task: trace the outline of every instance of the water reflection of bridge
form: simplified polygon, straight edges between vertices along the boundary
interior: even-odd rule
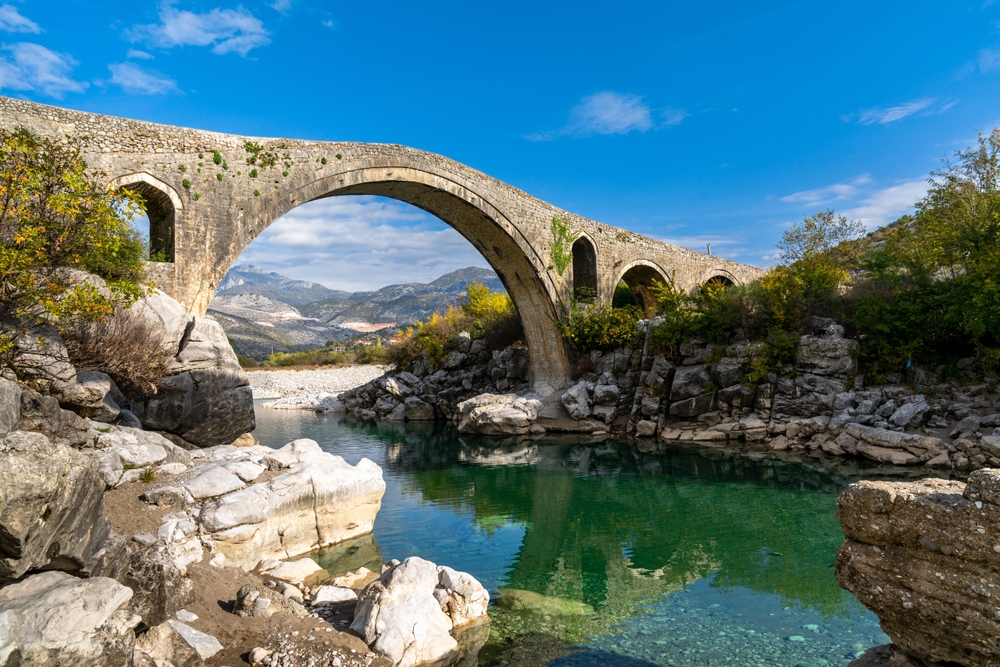
[[[552,597],[583,602],[594,607],[596,614],[571,618],[541,614],[531,620],[533,633],[557,638],[562,645],[607,632],[610,627],[641,612],[639,608],[696,580],[712,577],[713,587],[739,587],[779,596],[784,602],[836,615],[847,612],[845,597],[831,574],[835,549],[843,541],[835,515],[835,497],[852,475],[850,470],[831,472],[782,461],[750,459],[725,452],[701,452],[671,448],[642,452],[626,443],[579,444],[579,440],[530,442],[456,438],[452,430],[428,425],[425,430],[410,427],[380,436],[387,441],[386,473],[400,476],[420,497],[471,515],[483,531],[511,523],[524,527],[524,538],[506,577],[508,587]],[[498,610],[493,635],[513,621]]]

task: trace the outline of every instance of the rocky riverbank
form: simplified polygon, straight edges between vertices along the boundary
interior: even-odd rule
[[[193,667],[243,662],[270,667],[384,667],[454,661],[482,644],[489,595],[471,576],[418,559],[386,564],[380,572],[328,573],[307,555],[317,549],[369,535],[385,489],[381,469],[366,458],[352,466],[308,440],[296,440],[279,449],[263,448],[249,432],[255,424],[248,378],[215,322],[188,315],[170,298],[155,292],[134,306],[136,315],[152,327],[166,363],[156,391],[145,394],[132,387],[127,397],[106,373],[76,370],[56,331],[19,341],[18,364],[0,380],[0,665],[52,667]],[[344,368],[332,390],[344,389],[383,373],[383,368]],[[300,391],[317,385],[279,375],[271,381],[271,391]]]
[[[465,339],[438,367],[426,359],[415,363],[412,372],[394,372],[339,395],[345,409],[362,417],[393,421],[451,420],[463,431],[492,435],[540,435],[547,432],[610,433],[718,447],[724,444],[751,452],[802,452],[820,456],[861,458],[892,465],[966,471],[1000,464],[1000,417],[997,406],[997,378],[981,383],[896,384],[868,387],[857,369],[857,342],[844,337],[843,328],[830,320],[816,320],[813,334],[800,337],[794,361],[763,375],[754,385],[745,381],[747,370],[758,361],[763,344],[743,343],[722,346],[691,341],[681,346],[681,358],[672,361],[651,352],[648,333],[657,322],[639,322],[647,337],[642,348],[593,353],[586,359],[585,370],[573,386],[551,395],[534,395],[527,389],[527,351],[516,349],[488,352]]]

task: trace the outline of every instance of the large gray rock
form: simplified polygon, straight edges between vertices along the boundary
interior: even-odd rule
[[[435,412],[434,407],[417,397],[412,396],[405,399],[404,404],[404,416],[407,421],[432,421],[435,417]]]
[[[153,626],[164,622],[175,615],[177,611],[194,602],[195,598],[193,587],[190,579],[184,577],[173,562],[170,554],[164,544],[154,544],[148,547],[137,549],[130,554],[128,563],[124,573],[119,576],[118,580],[133,591],[132,602],[135,610],[142,618],[143,627]]]
[[[721,388],[729,387],[739,384],[742,380],[746,365],[740,361],[737,357],[727,357],[720,359],[718,363],[711,368],[711,375],[716,385]]]
[[[830,324],[823,335],[819,336],[806,335],[801,337],[797,356],[797,364],[804,372],[822,376],[830,376],[845,379],[852,378],[857,372],[856,352],[859,342],[843,338],[843,328],[835,324]]]
[[[255,428],[253,398],[248,379],[219,324],[205,318],[188,316],[177,302],[157,291],[132,307],[150,322],[162,328],[164,352],[171,358],[167,376],[159,380],[158,393],[147,400],[138,416],[147,429],[166,431],[200,447],[227,444]]]
[[[19,430],[43,433],[53,442],[75,447],[92,445],[98,433],[91,428],[90,422],[71,411],[63,409],[56,398],[52,396],[44,396],[27,389],[21,393]]]
[[[893,424],[902,428],[913,429],[919,427],[929,412],[930,408],[924,397],[920,395],[917,400],[903,404],[892,413],[888,421]]]
[[[477,433],[485,435],[521,435],[527,433],[538,416],[538,412],[541,408],[541,402],[536,399],[522,398],[512,394],[481,394],[458,404],[459,418],[459,431],[463,433]]]
[[[586,419],[590,417],[592,410],[591,392],[594,388],[592,384],[587,382],[581,381],[566,391],[560,399],[563,406],[564,406],[572,419],[579,420]]]
[[[59,569],[86,574],[97,574],[117,565],[104,561],[115,556],[101,550],[109,546],[110,524],[104,508],[105,483],[97,471],[97,461],[64,445],[50,442],[43,434],[15,431],[0,438],[0,537],[0,582],[16,579],[30,571],[41,569]]]
[[[410,667],[427,663],[436,663],[454,657],[458,651],[458,642],[449,634],[453,628],[485,618],[489,595],[473,577],[412,556],[389,569],[364,589],[359,598],[351,628],[362,637],[375,653],[386,657],[399,667]]]
[[[670,392],[670,401],[681,401],[705,394],[708,386],[712,381],[710,371],[703,365],[677,367],[675,372]]]
[[[670,415],[683,418],[690,418],[713,411],[716,405],[716,393],[709,393],[676,402],[671,404],[669,410]]]
[[[879,616],[881,627],[903,651],[931,664],[952,664],[973,667],[994,665],[1000,652],[1000,587],[997,580],[1000,558],[1000,470],[983,469],[970,474],[968,483],[931,479],[914,482],[863,481],[850,485],[838,499],[838,514],[846,540],[837,552],[836,576],[839,583]]]
[[[876,461],[892,463],[896,465],[910,465],[925,462],[945,452],[945,447],[941,439],[931,436],[923,436],[915,434],[909,434],[853,423],[845,424],[842,435],[836,440],[849,454],[861,454]]]
[[[17,429],[20,421],[20,403],[22,392],[21,388],[14,382],[0,377],[0,436],[4,435],[12,431]]]
[[[120,394],[109,376],[105,373],[97,371],[89,371],[76,375],[76,382],[65,389],[58,396],[61,405],[72,410],[81,416],[105,423],[111,423],[118,417],[120,410],[118,403],[114,400],[113,395]]]
[[[80,579],[62,572],[53,571],[34,575],[0,590],[0,664],[10,667],[25,665],[44,667],[120,667],[132,664],[135,639],[133,629],[140,620],[132,611],[129,602],[133,591],[109,578]]]

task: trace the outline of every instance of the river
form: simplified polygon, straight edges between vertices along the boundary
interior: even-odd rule
[[[382,466],[387,487],[372,535],[314,555],[333,574],[366,565],[375,570],[381,561],[417,556],[473,574],[502,604],[491,608],[490,638],[479,652],[478,665],[644,667],[768,666],[779,667],[845,665],[869,647],[889,642],[875,617],[838,586],[834,576],[835,551],[843,539],[836,516],[836,497],[850,480],[812,466],[646,442],[611,441],[583,444],[578,437],[548,438],[531,443],[463,436],[444,424],[375,425],[345,422],[340,415],[258,409],[256,435],[264,445],[278,447],[296,438],[309,438],[353,464],[365,456]]]

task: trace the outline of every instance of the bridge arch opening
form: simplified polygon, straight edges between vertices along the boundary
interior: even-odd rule
[[[574,295],[578,301],[592,301],[597,298],[598,290],[598,279],[596,250],[592,241],[583,234],[572,245],[572,261],[571,265],[573,273]]]
[[[626,268],[619,278],[619,282],[624,282],[629,288],[636,303],[648,316],[652,316],[656,309],[656,299],[652,289],[654,282],[667,283],[665,272],[653,263],[639,260]]]
[[[111,183],[111,188],[126,195],[131,194],[137,195],[141,199],[148,222],[148,250],[150,260],[160,262],[175,262],[175,232],[177,212],[183,208],[182,200],[172,188],[149,174],[140,173],[121,177]]]
[[[725,289],[734,285],[736,283],[729,276],[721,275],[714,275],[704,282],[702,286],[707,286],[718,289]]]
[[[196,306],[204,310],[220,281],[249,243],[277,220],[302,204],[344,195],[370,195],[388,198],[411,205],[433,215],[457,231],[476,248],[495,273],[511,298],[520,316],[530,359],[530,384],[536,391],[563,386],[570,379],[569,364],[564,343],[556,325],[558,318],[556,290],[545,270],[545,264],[515,226],[487,202],[463,186],[422,171],[400,167],[396,168],[369,168],[323,178],[307,184],[283,198],[252,200],[244,215],[245,223],[242,233],[228,235],[217,240],[224,248],[220,262],[212,270],[196,299]]]

